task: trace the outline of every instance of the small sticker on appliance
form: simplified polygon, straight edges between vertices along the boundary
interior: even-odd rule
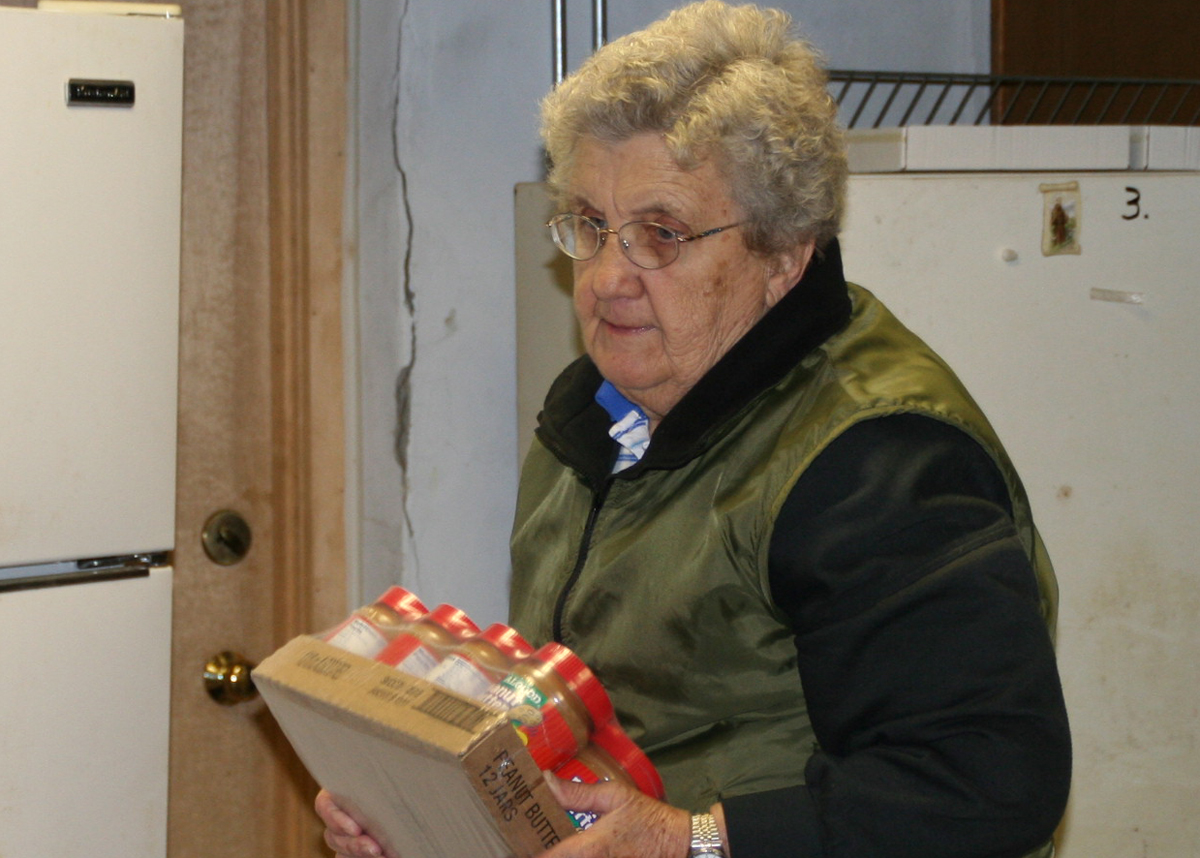
[[[1082,201],[1078,181],[1061,183],[1045,183],[1038,185],[1043,197],[1042,253],[1046,256],[1081,253],[1080,237]]]

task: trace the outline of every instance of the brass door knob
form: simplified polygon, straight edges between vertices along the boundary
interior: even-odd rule
[[[203,677],[206,690],[213,700],[223,705],[233,705],[253,699],[258,694],[251,677],[251,671],[255,665],[236,652],[224,651],[211,658],[205,666]]]

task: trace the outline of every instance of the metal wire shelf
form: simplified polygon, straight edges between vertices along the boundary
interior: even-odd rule
[[[1081,78],[830,70],[830,88],[842,110],[842,121],[848,129],[919,125],[1200,125],[1200,80]]]

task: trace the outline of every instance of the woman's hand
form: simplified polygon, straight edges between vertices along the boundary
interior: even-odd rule
[[[566,781],[547,775],[547,782],[561,805],[572,810],[596,813],[600,817],[590,828],[559,843],[539,858],[679,858],[687,854],[691,837],[691,814],[618,783],[589,785]],[[327,845],[341,858],[390,858],[379,843],[364,833],[361,825],[340,807],[328,792],[322,789],[315,800],[315,810],[326,827],[324,838]]]
[[[378,842],[363,833],[362,827],[347,813],[339,807],[328,792],[321,790],[317,796],[314,805],[317,814],[326,826],[324,837],[326,844],[341,858],[379,858],[384,855],[384,851]]]
[[[571,782],[548,776],[547,781],[563,808],[597,813],[601,816],[590,828],[561,842],[543,854],[540,858],[680,858],[687,855],[691,839],[691,814],[687,811],[673,807],[626,786],[611,782],[590,785]]]

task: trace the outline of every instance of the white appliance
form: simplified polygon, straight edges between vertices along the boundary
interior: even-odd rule
[[[1200,566],[1196,522],[1200,520],[1200,337],[1200,171],[1082,171],[1065,173],[994,172],[857,175],[850,182],[849,215],[842,241],[847,277],[870,288],[954,367],[995,425],[1022,476],[1057,573],[1061,591],[1058,650],[1074,741],[1074,784],[1059,851],[1061,858],[1114,858],[1134,854],[1190,855],[1200,841],[1200,720]],[[1054,251],[1053,206],[1061,197],[1070,211],[1073,231],[1062,254]]]
[[[183,26],[178,7],[144,4],[44,2],[36,9],[0,6],[0,408],[0,729],[0,856],[15,858],[57,854],[100,857],[165,855],[172,569],[168,566],[174,537],[182,109]]]
[[[1074,738],[1075,772],[1071,802],[1060,840],[1061,858],[1121,858],[1132,854],[1193,855],[1200,833],[1200,650],[1200,535],[1200,446],[1200,128],[961,128],[945,127],[857,135],[851,144],[851,163],[895,172],[852,175],[842,248],[847,277],[873,291],[953,365],[992,420],[1021,474],[1058,575],[1061,593],[1058,651]],[[542,397],[557,371],[581,352],[569,296],[569,272],[543,226],[553,210],[543,184],[515,188],[519,455],[527,451]],[[1038,161],[1058,164],[1053,173],[1029,170]],[[959,172],[934,171],[935,163],[954,164]]]

